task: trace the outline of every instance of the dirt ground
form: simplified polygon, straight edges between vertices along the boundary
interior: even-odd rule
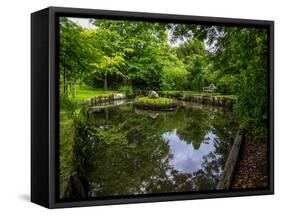
[[[267,164],[267,143],[256,144],[251,136],[246,135],[244,141],[242,145],[240,154],[240,158],[237,165],[233,180],[232,187],[234,189],[259,188],[266,187],[268,183]]]

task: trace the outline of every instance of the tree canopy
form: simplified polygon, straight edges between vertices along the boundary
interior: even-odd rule
[[[239,27],[206,25],[163,23],[153,22],[98,19],[89,20],[94,28],[90,29],[83,28],[68,18],[62,17],[60,21],[60,78],[64,96],[68,97],[68,87],[75,96],[75,83],[83,83],[94,88],[115,89],[124,86],[128,86],[135,92],[153,90],[185,90],[202,91],[203,87],[213,83],[217,86],[220,93],[237,95],[238,99],[234,109],[237,115],[241,120],[244,127],[250,129],[255,136],[262,139],[266,136],[267,106],[267,30],[262,28]]]

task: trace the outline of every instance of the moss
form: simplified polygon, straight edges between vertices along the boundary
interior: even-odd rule
[[[172,99],[167,98],[163,97],[154,98],[144,97],[140,97],[135,100],[135,104],[138,108],[151,110],[166,111],[172,111],[176,109],[177,109],[178,106],[176,102]]]
[[[164,104],[162,105],[166,104],[170,104],[174,102],[174,100],[169,98],[162,97],[154,98],[144,97],[140,97],[136,99],[137,104],[138,103],[149,104],[161,104],[159,105]]]

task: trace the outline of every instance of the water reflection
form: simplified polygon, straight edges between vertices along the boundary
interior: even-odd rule
[[[79,191],[88,191],[86,197],[94,197],[124,195],[161,193],[206,190],[211,190],[215,189],[233,140],[236,130],[236,126],[231,113],[224,110],[211,107],[196,107],[192,104],[184,104],[176,112],[150,112],[136,109],[130,102],[118,106],[98,108],[82,123],[75,123],[73,135],[75,133],[74,155],[71,168],[76,174],[76,183],[78,178],[83,184],[74,184],[72,178],[62,178],[61,184],[73,185],[66,188],[64,192],[61,191],[61,198],[82,199],[86,194]],[[84,187],[83,190],[75,188]]]
[[[192,144],[180,139],[178,135],[177,134],[177,130],[175,129],[170,132],[167,132],[163,134],[163,136],[164,140],[168,141],[169,146],[172,154],[173,156],[171,160],[170,161],[170,165],[175,169],[180,172],[185,173],[190,173],[195,172],[202,168],[202,167],[204,160],[204,156],[215,150],[214,142],[215,136],[212,132],[209,132],[205,137],[208,141],[200,144],[198,149],[194,148]]]

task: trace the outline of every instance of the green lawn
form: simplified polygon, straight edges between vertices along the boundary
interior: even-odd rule
[[[76,101],[84,101],[93,97],[110,95],[118,93],[118,91],[112,90],[110,90],[106,91],[100,88],[101,89],[94,89],[90,87],[86,86],[77,86],[76,91],[76,97],[73,99]],[[158,93],[163,93],[164,95],[166,94],[172,96],[188,95],[195,96],[214,96],[220,98],[232,99],[236,99],[236,95],[224,95],[220,93],[217,92],[213,93],[201,92],[191,91],[169,90],[171,91],[161,91]],[[152,102],[150,98],[146,97],[142,97],[147,103],[151,102],[152,103],[170,103],[167,98],[158,98],[156,102],[154,98]],[[140,102],[144,103],[145,102],[139,101]]]
[[[92,88],[86,85],[75,85],[76,87],[76,95],[74,99],[76,101],[83,101],[91,98],[96,96],[100,96],[111,95],[115,93],[118,93],[118,91],[111,90],[105,91],[104,89],[100,88]],[[71,94],[69,86],[68,87],[68,93],[70,98],[71,98]],[[60,89],[60,91],[63,92],[63,87],[61,84]]]
[[[114,91],[106,91],[99,89],[90,90],[88,89],[84,89],[82,90],[77,90],[75,100],[80,101],[86,100],[92,97],[99,96],[111,95],[118,92]]]

